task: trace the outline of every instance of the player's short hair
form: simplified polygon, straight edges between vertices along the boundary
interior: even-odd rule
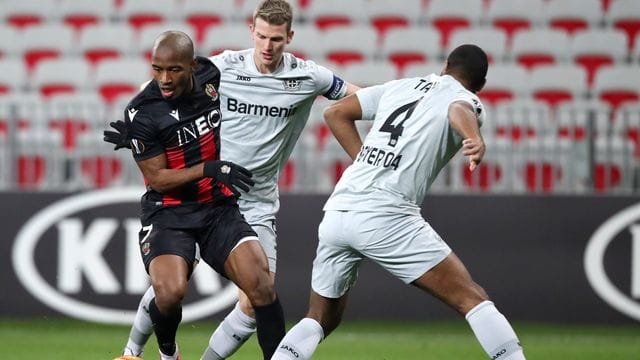
[[[447,59],[447,73],[454,73],[469,85],[472,91],[479,91],[484,84],[488,68],[488,59],[486,53],[478,46],[470,44],[465,44],[455,48],[449,55]]]
[[[195,54],[194,45],[192,40],[186,33],[179,31],[172,30],[168,30],[160,34],[156,39],[154,43],[153,50],[154,54],[159,47],[165,46],[168,47],[182,55],[184,58],[189,60],[194,58]]]
[[[292,23],[293,13],[291,5],[285,0],[264,0],[259,4],[254,13],[253,22],[254,26],[258,17],[271,25],[279,25],[286,24],[287,31],[290,31]]]

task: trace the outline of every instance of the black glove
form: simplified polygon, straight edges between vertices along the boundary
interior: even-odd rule
[[[131,122],[127,119],[123,120],[120,120],[110,123],[110,126],[116,130],[116,131],[105,130],[103,133],[104,137],[103,138],[104,141],[115,145],[114,150],[117,150],[121,148],[131,148],[130,142],[131,140],[130,136],[130,132]]]
[[[210,177],[215,181],[223,184],[232,190],[235,196],[240,196],[240,192],[236,188],[242,189],[246,192],[256,183],[250,178],[253,176],[251,172],[245,168],[231,162],[225,161],[217,160],[215,161],[208,161],[204,163],[204,168],[203,173],[205,177]]]

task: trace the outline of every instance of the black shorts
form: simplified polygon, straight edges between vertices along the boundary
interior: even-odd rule
[[[154,258],[161,255],[172,254],[183,257],[187,262],[191,274],[196,253],[196,242],[199,246],[202,259],[221,275],[226,277],[224,270],[224,264],[231,250],[244,238],[254,236],[257,240],[257,235],[241,214],[237,204],[215,204],[200,210],[207,212],[205,225],[200,228],[193,228],[181,229],[163,227],[161,223],[152,223],[143,227],[139,234],[139,241],[142,258],[147,272],[149,271],[149,265]]]

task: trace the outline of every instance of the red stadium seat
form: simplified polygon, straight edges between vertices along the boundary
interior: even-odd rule
[[[593,85],[592,90],[594,97],[610,104],[614,109],[628,102],[637,102],[640,98],[640,94],[638,90],[638,84],[640,84],[640,73],[637,66],[629,65],[617,65],[619,66],[604,67],[596,74]]]
[[[152,78],[150,63],[144,60],[127,58],[128,59],[108,60],[104,61],[98,64],[95,74],[95,87],[106,103],[112,103],[117,100],[119,96],[131,96],[135,94],[139,91],[140,85]]]
[[[426,10],[426,15],[432,26],[440,31],[442,43],[441,44],[443,48],[447,47],[449,42],[449,38],[453,31],[463,28],[467,28],[475,26],[480,22],[483,16],[483,8],[482,1],[478,0],[460,0],[456,1],[444,0],[431,0]]]
[[[576,33],[571,42],[571,57],[574,62],[584,68],[587,72],[589,85],[591,86],[597,72],[602,66],[611,65],[625,61],[627,56],[627,39],[625,33],[621,31],[612,29],[597,30],[589,30]]]
[[[510,55],[515,61],[529,69],[542,65],[556,64],[566,60],[566,52],[570,45],[570,40],[568,35],[564,32],[559,30],[539,29],[522,31],[516,33],[513,39]]]
[[[549,0],[544,7],[545,12],[544,14],[545,22],[548,26],[554,29],[563,30],[570,34],[573,34],[579,31],[587,30],[596,26],[603,20],[604,14],[600,0]]]
[[[634,43],[636,37],[640,31],[640,7],[636,0],[614,0],[611,4],[606,17],[609,26],[619,29],[627,33],[628,39],[628,48],[631,49]]]
[[[43,61],[35,70],[33,74],[31,87],[46,98],[63,94],[76,93],[87,88],[89,81],[89,77],[90,71],[89,64],[82,59],[74,58],[76,59],[68,58],[70,59],[52,60]]]
[[[58,2],[54,0],[21,0],[19,1],[8,1],[0,2],[0,21],[21,30],[25,29],[31,26],[41,25],[45,24],[55,11]]]
[[[102,61],[110,59],[115,59],[127,56],[132,51],[134,44],[134,34],[132,29],[126,24],[105,24],[96,26],[89,26],[81,33],[78,43],[79,52],[86,60],[94,66]]]
[[[21,33],[13,27],[8,25],[0,24],[0,59],[5,58],[12,57],[16,57],[22,54],[22,48]]]
[[[313,59],[318,57],[320,52],[317,45],[321,40],[321,34],[314,25],[296,25],[294,29],[294,35],[291,43],[287,47],[287,51],[302,59]],[[239,32],[244,35],[243,42],[249,37],[248,33],[249,31],[246,27]]]
[[[241,50],[251,47],[251,36],[249,28],[245,23],[232,23],[231,24],[215,27],[208,30],[201,48],[206,55],[210,56],[218,54],[226,50]]]
[[[147,26],[162,24],[179,12],[178,3],[172,0],[125,0],[119,10],[119,16],[137,31],[139,31]]]
[[[351,83],[361,87],[365,87],[384,83],[393,80],[397,78],[397,72],[395,67],[391,64],[387,62],[369,61],[365,62],[348,65],[341,69],[340,74]]]
[[[423,8],[422,0],[403,0],[402,6],[398,6],[398,4],[387,0],[370,0],[366,6],[366,15],[370,24],[376,28],[382,39],[388,31],[395,28],[408,28],[416,26],[423,16]]]
[[[50,25],[34,26],[23,30],[20,39],[23,52],[23,57],[28,69],[31,71],[36,67],[40,61],[60,58],[70,54],[74,45],[74,33],[72,29],[60,24]]]
[[[88,1],[66,0],[61,0],[58,7],[59,11],[58,15],[62,22],[78,31],[82,31],[88,26],[93,26],[104,23],[110,20],[111,17],[115,15],[115,8],[113,0],[94,0]]]
[[[576,101],[566,102],[557,106],[555,110],[555,115],[554,120],[558,138],[572,142],[585,142],[592,138],[606,136],[613,133],[612,126],[612,109],[608,104],[595,100],[588,101]],[[593,118],[593,128],[591,128],[589,123]],[[591,129],[592,133],[588,133]]]
[[[489,67],[487,75],[487,82],[482,90],[478,94],[484,103],[493,106],[518,99],[527,97],[529,94],[528,72],[522,67],[515,64],[505,64],[499,63]]]
[[[630,141],[608,138],[599,138],[595,140],[594,148],[594,163],[592,176],[593,184],[593,189],[598,193],[623,191],[629,188],[633,180],[633,167],[630,165],[634,162],[633,153],[633,145]]]
[[[534,99],[544,102],[553,107],[567,101],[579,100],[586,97],[588,88],[587,83],[587,75],[584,69],[571,65],[551,65],[549,66],[540,66],[531,71],[528,82],[530,86],[531,95]]]
[[[377,49],[376,43],[377,39],[376,31],[369,26],[342,27],[334,28],[325,31],[321,34],[322,44],[321,49],[323,57],[327,60],[341,66],[356,62],[362,62],[373,59]]]
[[[634,151],[633,151],[635,159],[640,159],[640,102],[632,102],[620,106],[620,108],[616,111],[613,124],[613,134],[627,139],[633,143],[634,147]]]
[[[0,96],[4,96],[24,91],[28,83],[27,71],[22,60],[17,59],[0,59],[0,73],[3,74],[0,78]]]
[[[479,46],[484,50],[488,57],[491,64],[500,63],[504,61],[507,53],[507,37],[505,33],[495,28],[474,27],[469,29],[462,29],[454,32],[451,37],[448,48],[446,52],[448,54],[456,47],[463,44],[474,44]]]
[[[545,137],[551,128],[551,108],[545,103],[534,101],[527,99],[522,99],[509,102],[504,102],[495,106],[491,116],[496,138],[509,141],[513,144],[517,144],[525,142],[529,140],[541,139]]]
[[[195,36],[193,40],[199,45],[204,41],[206,34],[210,27],[220,26],[231,20],[232,14],[236,13],[236,9],[235,0],[219,0],[215,2],[215,6],[212,6],[211,0],[185,0],[181,12],[181,16],[194,30]]]
[[[487,19],[488,23],[495,27],[500,29],[506,33],[509,41],[520,31],[533,28],[540,23],[543,12],[544,0],[492,0],[489,4],[487,12]]]
[[[323,0],[321,1],[313,1],[306,10],[306,16],[310,22],[314,24],[320,30],[326,30],[337,26],[339,27],[356,25],[362,22],[366,7],[364,0],[351,0],[347,1],[337,0]]]
[[[380,51],[382,57],[395,65],[401,74],[408,65],[416,63],[439,62],[441,51],[440,45],[441,41],[439,32],[431,28],[396,28],[388,31],[383,41]]]

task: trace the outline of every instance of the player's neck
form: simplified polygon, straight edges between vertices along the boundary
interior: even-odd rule
[[[256,55],[254,53],[253,57],[254,63],[257,71],[263,74],[271,74],[276,72],[281,66],[285,58],[281,58],[278,62],[271,65],[269,65],[259,62]]]

